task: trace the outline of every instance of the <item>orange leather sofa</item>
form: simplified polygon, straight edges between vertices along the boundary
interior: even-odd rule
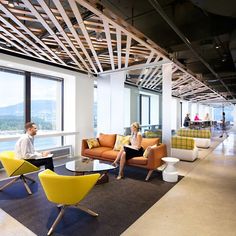
[[[159,138],[143,138],[142,141],[142,146],[145,150],[148,146],[152,146],[156,144],[157,144],[157,146],[151,149],[147,158],[145,157],[135,157],[129,160],[128,160],[126,164],[129,165],[144,168],[148,170],[148,172],[145,180],[147,181],[150,177],[152,173],[155,169],[163,164],[161,158],[167,156],[167,152],[166,145],[164,144],[159,144]],[[95,159],[103,160],[113,162],[115,159],[118,153],[118,151],[113,150],[115,144],[116,138],[116,134],[100,134],[98,138],[99,144],[100,142],[100,147],[89,149],[87,142],[87,138],[82,140],[81,155]]]

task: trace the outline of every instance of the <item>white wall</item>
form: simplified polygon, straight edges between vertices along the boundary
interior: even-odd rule
[[[0,53],[0,65],[3,66],[16,69],[33,72],[64,78],[64,131],[77,131],[81,133],[77,136],[66,137],[66,144],[72,144],[74,151],[75,155],[80,154],[81,139],[85,137],[92,137],[93,135],[93,80],[86,75],[78,72],[74,72],[69,70],[28,60],[15,57],[3,54]]]
[[[124,127],[129,127],[131,123],[130,121],[131,119],[131,92],[130,88],[124,88],[124,103],[123,101],[124,107]]]

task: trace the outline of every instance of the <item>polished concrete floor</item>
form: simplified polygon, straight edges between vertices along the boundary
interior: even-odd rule
[[[145,235],[152,236],[220,236],[236,236],[236,228],[235,226],[236,218],[236,143],[236,132],[232,134],[221,143],[216,138],[213,145],[215,149],[200,151],[200,157],[197,162],[191,163],[184,162],[177,166],[181,174],[186,176],[177,184],[132,225],[121,235],[126,236],[141,236]],[[0,209],[0,235],[8,236],[13,235],[35,235],[3,211]],[[0,178],[4,178],[4,173],[0,174]]]
[[[141,236],[145,235],[152,236],[220,236],[236,236],[236,146],[236,134],[231,133],[230,136],[217,146],[216,149],[198,163],[188,174],[141,217],[122,234],[122,236]]]

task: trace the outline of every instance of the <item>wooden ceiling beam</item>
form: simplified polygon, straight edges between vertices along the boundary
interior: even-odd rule
[[[60,45],[61,49],[63,49],[68,55],[68,56],[72,58],[72,59],[77,65],[81,70],[84,70],[82,66],[78,62],[71,54],[67,48],[65,46],[54,33],[46,22],[35,8],[28,0],[21,0],[24,2],[25,6],[29,8],[30,10],[44,27],[45,28],[46,28],[51,35],[52,35],[56,42]],[[62,61],[61,58],[60,60]]]
[[[101,73],[102,71],[103,73],[103,69],[98,58],[97,54],[95,50],[92,42],[85,26],[84,23],[85,18],[81,15],[75,1],[73,0],[68,0],[68,1],[73,12],[76,18],[77,22],[78,23],[83,34],[89,46],[91,52],[90,57],[92,54],[94,58]]]
[[[34,43],[29,39],[20,31],[13,26],[7,21],[5,20],[6,19],[0,16],[0,21],[1,21],[8,27],[12,29],[12,31],[19,35],[22,38],[20,39],[24,39],[25,41],[33,46],[36,44]],[[39,58],[44,60],[44,56],[43,58],[38,52],[34,50],[26,44],[24,44],[26,48],[34,54]]]
[[[76,31],[73,26],[73,22],[71,22],[64,9],[59,0],[53,0],[55,5],[62,16],[68,29],[70,30],[74,38],[78,44],[80,48],[86,57],[90,65],[93,69],[94,72],[97,73],[97,69],[93,63],[88,53],[80,39]],[[84,60],[80,55],[78,56],[85,66],[86,65],[87,65]],[[91,72],[90,68],[88,68],[88,71]],[[74,44],[75,43],[71,44],[74,45]]]
[[[48,51],[55,57],[60,60],[60,59],[56,57],[58,56],[54,54],[49,47],[48,47],[35,35],[19,20],[6,8],[0,3],[0,9],[9,17],[19,26],[30,36],[38,43],[42,46]],[[56,63],[56,61],[50,56],[46,53],[31,40],[27,38],[29,37],[23,36],[23,37],[27,42],[33,46],[52,62]],[[18,34],[23,35],[18,29]],[[12,26],[12,28],[15,32],[16,28]],[[39,57],[42,59],[45,59],[40,55]],[[63,63],[64,64],[62,60],[61,63]],[[8,22],[7,24],[9,24]]]
[[[131,39],[130,35],[127,35],[126,49],[125,62],[125,68],[127,68],[129,63],[130,48],[131,46]]]
[[[18,39],[13,35],[10,33],[5,29],[1,26],[0,27],[0,31],[1,31],[8,35],[8,37],[6,37],[2,34],[0,32],[0,37],[10,44],[15,47],[22,52],[29,56],[33,56],[30,53],[23,49],[26,47],[26,44],[25,44]],[[15,39],[15,41],[16,41],[22,45],[24,47],[21,47],[8,38],[9,36],[11,39]]]
[[[91,71],[87,64],[82,57],[73,44],[65,32],[62,28],[60,24],[50,9],[44,1],[45,0],[37,0],[41,6],[47,14],[53,23],[56,27],[58,31],[64,38],[76,55],[80,60],[84,66],[87,70],[87,71],[91,72]],[[79,68],[83,70],[83,68],[76,58],[72,55],[70,51],[65,47],[63,48],[66,49],[67,54],[76,62]],[[64,44],[63,45],[64,47]]]
[[[111,37],[110,33],[109,24],[106,20],[103,20],[103,23],[105,32],[106,38],[108,49],[108,50],[110,57],[111,66],[112,70],[116,70],[115,69],[113,54],[113,50],[111,42]]]

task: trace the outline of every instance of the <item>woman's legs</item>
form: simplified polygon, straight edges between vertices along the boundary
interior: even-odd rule
[[[124,152],[124,151],[122,148],[117,155],[116,159],[115,160],[112,164],[114,165],[118,163],[117,162],[121,159],[121,157]]]
[[[119,173],[117,177],[117,179],[122,179],[120,178],[124,177],[124,168],[126,160],[126,154],[124,151],[120,159],[120,162]]]

